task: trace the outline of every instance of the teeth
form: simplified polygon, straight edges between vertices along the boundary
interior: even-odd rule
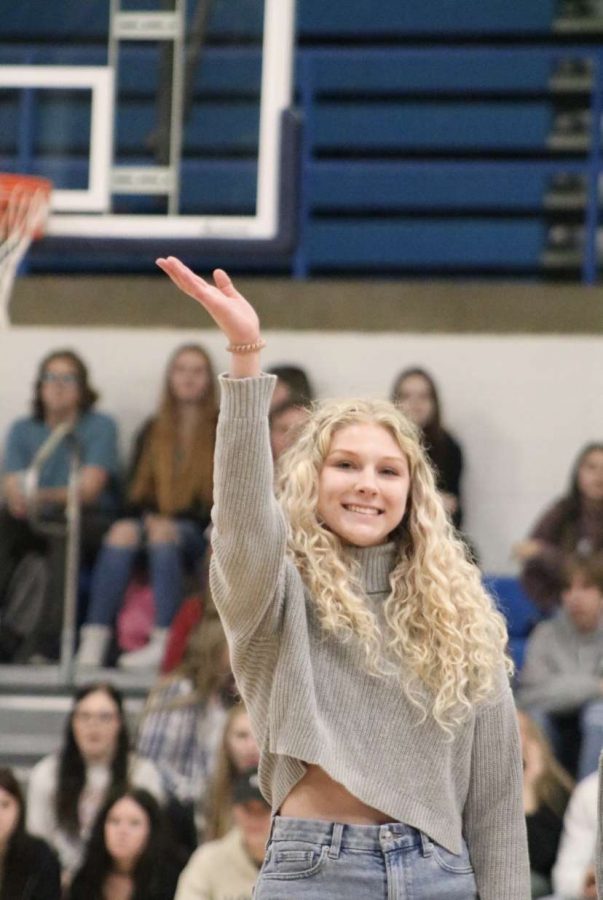
[[[352,512],[370,516],[379,515],[379,510],[372,508],[356,506],[352,505],[347,505],[347,510]]]

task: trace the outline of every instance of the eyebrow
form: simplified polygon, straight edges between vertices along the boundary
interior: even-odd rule
[[[346,455],[350,455],[356,457],[360,455],[354,450],[343,448],[337,448],[332,450],[327,454],[327,458],[333,455],[339,454]],[[407,462],[406,458],[402,455],[400,456],[389,456],[381,457],[379,461],[386,462]]]

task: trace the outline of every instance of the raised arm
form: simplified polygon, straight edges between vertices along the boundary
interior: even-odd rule
[[[275,377],[260,374],[260,350],[263,345],[258,317],[253,308],[235,288],[226,273],[219,269],[214,272],[215,285],[211,285],[171,256],[168,260],[158,260],[158,264],[181,290],[195,299],[206,309],[226,336],[231,357],[229,377],[221,378],[221,401],[214,461],[214,494],[211,578],[212,595],[228,631],[235,641],[245,643],[253,634],[273,632],[277,624],[282,594],[287,530],[282,512],[274,497],[272,460],[269,441],[268,412]]]
[[[213,271],[214,285],[210,284],[192,271],[175,257],[158,258],[156,263],[182,291],[197,301],[209,313],[228,340],[231,359],[229,373],[232,378],[252,377],[260,374],[260,353],[263,343],[261,338],[259,318],[251,305],[235,288],[231,280],[225,271],[218,269]],[[247,348],[258,347],[254,353]]]

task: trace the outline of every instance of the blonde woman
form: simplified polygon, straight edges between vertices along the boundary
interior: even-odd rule
[[[126,517],[116,522],[108,532],[93,573],[86,624],[82,627],[78,663],[86,667],[103,665],[111,637],[112,628],[141,548],[146,551],[156,613],[155,627],[148,644],[142,649],[121,655],[119,662],[122,667],[156,669],[160,664],[166,644],[169,627],[183,597],[184,569],[201,559],[205,545],[203,533],[208,524],[212,498],[212,472],[217,412],[213,372],[209,356],[200,345],[190,344],[177,349],[168,363],[162,398],[156,415],[145,423],[137,439],[131,471]]]
[[[160,772],[167,795],[190,807],[204,798],[209,780],[213,773],[221,734],[229,706],[233,701],[232,676],[224,631],[218,615],[206,614],[201,622],[191,634],[182,664],[172,673],[160,679],[149,694],[139,729],[136,744],[138,755],[152,760]]]
[[[222,740],[216,759],[215,771],[208,792],[207,813],[203,840],[216,840],[225,836],[232,826],[232,794],[234,782],[240,774],[258,765],[259,751],[252,729],[248,713],[243,703],[238,703],[229,711],[223,731]]]
[[[257,315],[222,270],[215,270],[212,286],[172,257],[157,262],[179,287],[207,309],[226,336],[231,357],[229,377],[223,377],[216,452],[212,595],[225,624],[235,677],[250,714],[260,749],[260,784],[276,815],[266,856],[256,887],[255,900],[401,898],[420,900],[527,900],[531,894],[522,794],[522,770],[516,717],[508,680],[503,621],[482,589],[479,574],[454,536],[413,425],[388,402],[352,400],[320,405],[283,461],[279,505],[273,496],[268,411],[275,378],[261,374],[260,353],[264,344]]]
[[[551,894],[551,874],[556,859],[563,826],[563,817],[574,786],[574,781],[554,757],[551,746],[536,722],[524,712],[518,711],[518,717],[523,763],[523,791],[529,850],[533,898]]]

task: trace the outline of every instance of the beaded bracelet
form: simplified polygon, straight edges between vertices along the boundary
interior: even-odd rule
[[[257,352],[264,348],[267,342],[260,337],[256,342],[244,344],[229,344],[226,348],[227,351],[235,354],[247,354]]]

